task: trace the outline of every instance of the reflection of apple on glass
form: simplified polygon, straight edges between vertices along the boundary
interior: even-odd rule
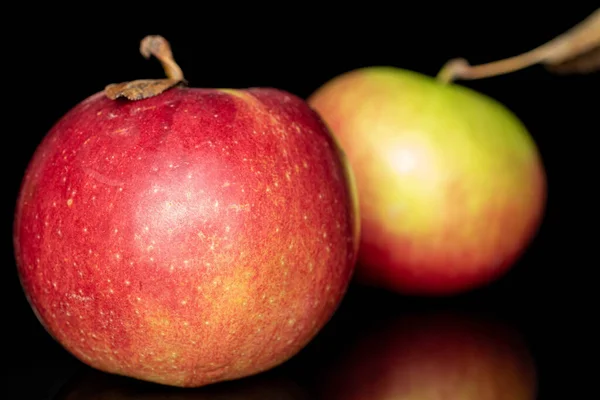
[[[125,377],[104,373],[94,369],[88,369],[82,374],[66,384],[52,400],[195,400],[310,400],[308,394],[294,381],[285,377],[268,373],[240,380],[220,383],[201,388],[180,388],[151,383]]]
[[[322,399],[336,400],[535,400],[537,391],[537,383],[535,365],[521,337],[509,327],[497,322],[455,314],[435,314],[400,318],[380,324],[352,343],[347,351],[329,365],[319,380]]]

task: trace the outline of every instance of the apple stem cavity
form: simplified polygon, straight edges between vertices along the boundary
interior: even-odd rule
[[[171,49],[170,45],[164,37],[157,35],[148,35],[141,40],[140,47],[140,52],[147,60],[152,55],[160,61],[167,77],[162,79],[144,79],[127,82],[112,84],[106,86],[104,92],[107,97],[113,100],[121,97],[125,97],[129,100],[139,100],[158,95],[166,90],[178,85],[187,83],[184,77],[183,71],[175,61]]]
[[[538,64],[543,64],[549,69],[555,72],[572,73],[590,73],[600,69],[600,7],[589,16],[571,29],[542,45],[519,55],[493,62],[472,66],[463,58],[452,59],[443,66],[436,78],[443,83],[450,83],[455,80],[472,80],[496,76],[513,72]]]

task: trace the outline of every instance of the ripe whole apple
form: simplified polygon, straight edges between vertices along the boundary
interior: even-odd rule
[[[24,175],[14,222],[14,245],[20,280],[32,308],[47,331],[78,359],[99,370],[169,385],[191,387],[256,374],[284,362],[304,347],[330,318],[345,292],[355,264],[359,231],[356,200],[351,173],[339,148],[318,115],[300,98],[281,90],[260,87],[245,90],[192,88],[158,80],[133,83],[134,93],[143,93],[149,86],[170,86],[166,90],[132,101],[97,93],[74,107],[56,123],[37,149]]]
[[[449,399],[472,400],[535,400],[537,392],[537,374],[534,361],[521,336],[512,328],[498,321],[482,319],[478,316],[456,313],[435,313],[393,318],[375,323],[349,344],[342,356],[331,360],[317,380],[321,399],[333,400],[423,400],[442,400]]]
[[[317,90],[307,101],[327,123],[345,151],[356,176],[361,215],[361,242],[356,277],[359,281],[409,294],[428,295],[456,294],[481,286],[499,277],[511,267],[530,243],[541,223],[546,201],[546,175],[537,147],[527,130],[517,117],[499,102],[463,86],[445,83],[419,73],[391,67],[369,67],[348,72],[333,79]]]

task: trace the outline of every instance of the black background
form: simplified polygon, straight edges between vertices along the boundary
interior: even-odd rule
[[[333,76],[356,68],[373,65],[391,65],[435,75],[444,62],[460,55],[475,64],[503,58],[528,50],[567,30],[592,12],[594,7],[573,3],[528,10],[517,7],[471,6],[393,5],[362,4],[326,11],[325,7],[296,3],[268,7],[257,16],[250,11],[227,5],[228,10],[210,10],[201,5],[195,12],[164,3],[151,17],[125,16],[122,10],[95,3],[89,9],[7,10],[4,19],[14,23],[4,36],[3,57],[5,100],[3,108],[3,189],[2,292],[3,382],[0,398],[41,399],[55,391],[81,366],[47,335],[31,311],[19,285],[12,248],[11,231],[14,205],[22,176],[36,146],[55,121],[79,101],[104,88],[106,84],[140,78],[162,77],[163,72],[157,60],[146,61],[138,52],[139,41],[147,34],[161,34],[170,41],[176,58],[192,87],[237,87],[269,86],[284,89],[305,98]],[[597,244],[598,197],[592,193],[598,183],[597,148],[593,143],[599,132],[597,121],[600,83],[598,73],[586,76],[556,76],[538,66],[511,74],[477,81],[459,82],[502,101],[523,120],[538,144],[548,173],[549,195],[545,221],[529,251],[508,275],[489,287],[451,299],[416,299],[353,286],[339,312],[323,334],[292,363],[294,370],[310,370],[335,343],[342,343],[351,320],[379,317],[408,310],[456,308],[480,311],[497,317],[516,327],[526,340],[539,368],[540,398],[579,398],[593,387],[598,351],[593,323],[597,319],[595,273],[599,265],[595,252]]]

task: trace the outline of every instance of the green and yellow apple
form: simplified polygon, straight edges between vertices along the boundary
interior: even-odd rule
[[[362,282],[409,294],[428,295],[444,295],[460,293],[486,284],[502,275],[513,265],[533,239],[543,218],[546,199],[546,175],[536,144],[522,122],[501,103],[461,85],[445,83],[419,73],[391,67],[370,67],[347,72],[326,83],[308,99],[309,104],[324,118],[345,151],[356,176],[360,206],[362,235],[356,279]]]

